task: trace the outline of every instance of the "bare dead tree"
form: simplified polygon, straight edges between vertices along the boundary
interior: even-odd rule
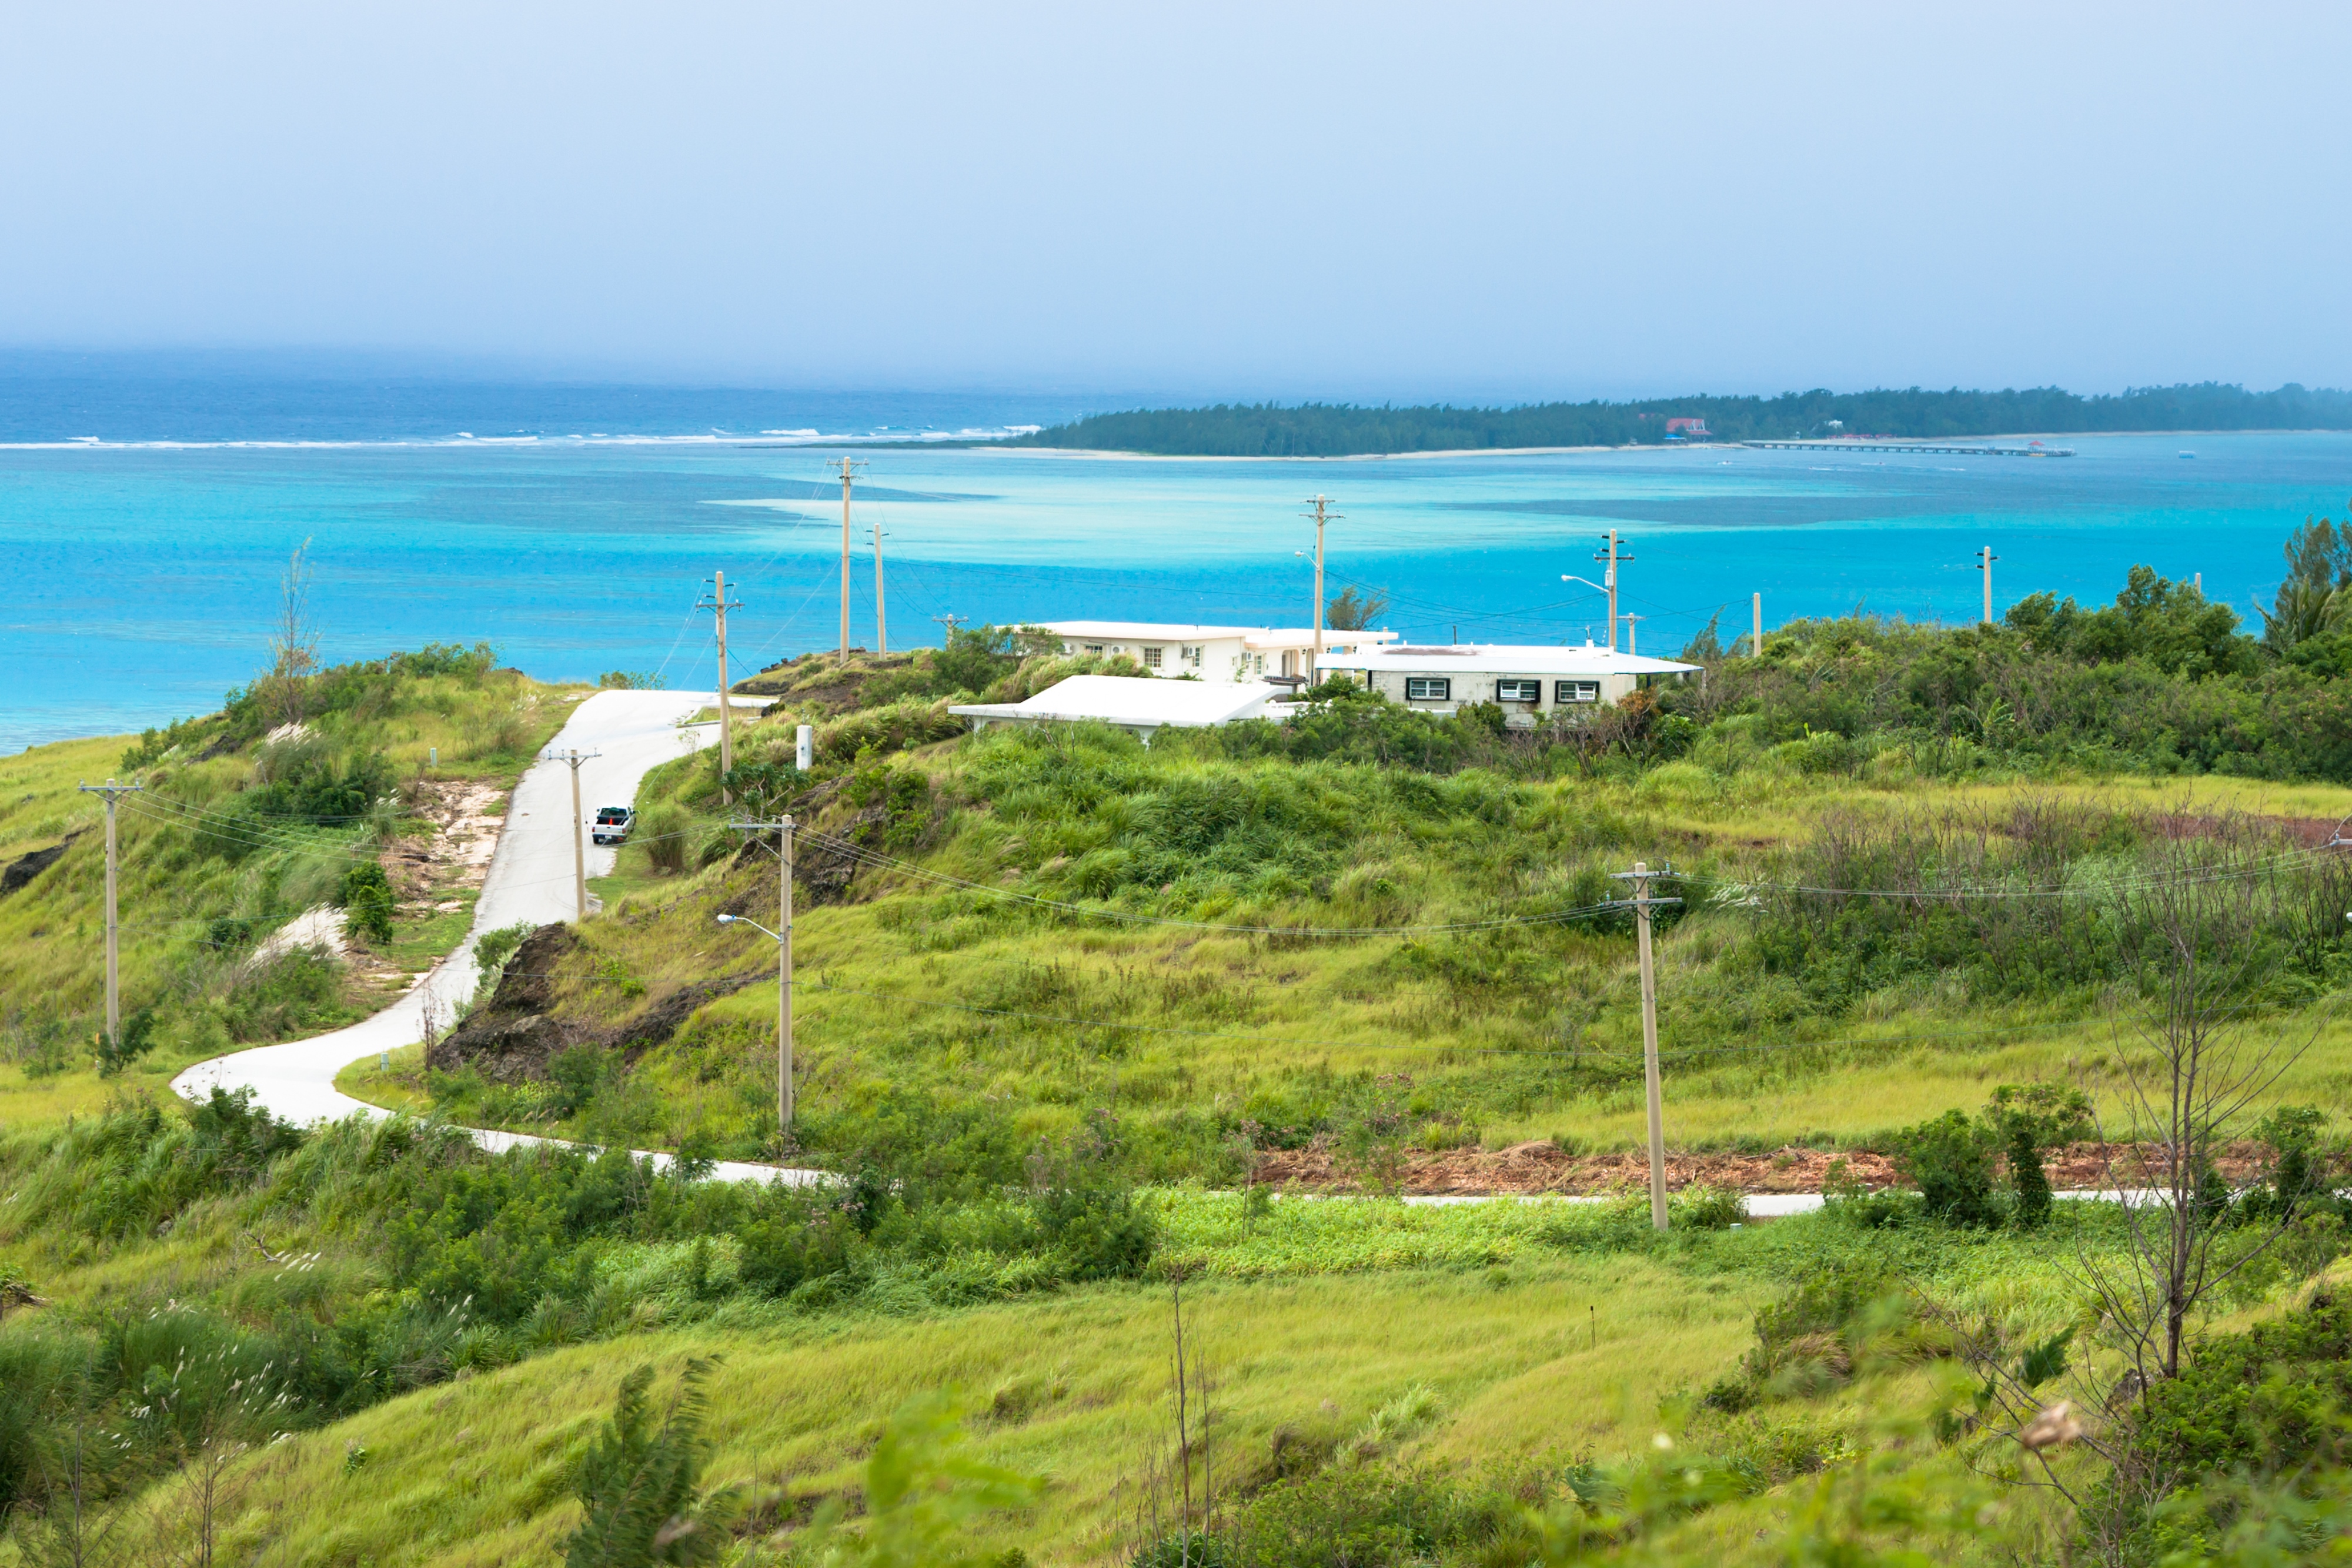
[[[2263,1018],[2257,1005],[2260,979],[2293,945],[2299,905],[2335,889],[2342,868],[2281,854],[2275,837],[2246,819],[2181,813],[2157,821],[2163,834],[2149,862],[2115,891],[2108,910],[2144,998],[2135,1012],[2118,1009],[2112,1025],[2124,1085],[2123,1104],[2107,1106],[2099,1132],[2104,1186],[2121,1213],[2124,1246],[2077,1250],[2074,1272],[2098,1310],[2100,1329],[2128,1364],[2118,1380],[2111,1364],[2068,1354],[2070,1332],[2027,1348],[2004,1344],[2000,1333],[1948,1321],[1986,1385],[1976,1456],[2010,1479],[2051,1488],[2074,1505],[2095,1560],[2121,1563],[2131,1529],[2184,1479],[2157,1465],[2136,1436],[2137,1407],[2146,1389],[2179,1373],[2189,1328],[2210,1298],[2283,1235],[2292,1215],[2272,1207],[2251,1215],[2216,1174],[2217,1160],[2254,1107],[2315,1040],[2322,1020]],[[2051,1463],[2051,1449],[2077,1444],[2106,1461],[2100,1489],[2086,1491]],[[2063,1441],[2037,1440],[2063,1427]]]
[[[1170,1542],[1175,1555],[1163,1561],[1181,1568],[1203,1561],[1206,1539],[1215,1530],[1215,1478],[1212,1440],[1215,1381],[1186,1321],[1182,1298],[1183,1269],[1170,1270],[1171,1324],[1169,1427],[1164,1434],[1146,1441],[1132,1483],[1133,1551],[1139,1555]]]
[[[2140,1387],[2179,1375],[2188,1324],[2209,1297],[2276,1240],[2289,1217],[2273,1214],[2252,1228],[2221,1225],[2228,1196],[2215,1171],[2215,1156],[2242,1127],[2248,1113],[2315,1042],[2319,1022],[2261,1019],[2248,1003],[2280,940],[2265,927],[2293,897],[2282,862],[2242,820],[2221,819],[2203,831],[2160,841],[2151,874],[2123,894],[2126,952],[2138,962],[2147,998],[2137,1016],[2115,1028],[2126,1093],[2126,1161],[2103,1128],[2104,1184],[2122,1204],[2127,1243],[2119,1260],[2086,1249],[2078,1258],[2082,1272],[2126,1352]]]
[[[320,632],[311,610],[311,569],[308,553],[309,538],[292,553],[281,581],[278,613],[273,624],[268,644],[272,661],[268,679],[284,723],[296,723],[303,717],[304,681],[317,670]]]

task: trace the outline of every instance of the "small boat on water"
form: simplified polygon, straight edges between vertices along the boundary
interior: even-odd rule
[[[2197,455],[2193,451],[2186,450],[2180,450],[2177,455],[2181,459],[2194,459]]]

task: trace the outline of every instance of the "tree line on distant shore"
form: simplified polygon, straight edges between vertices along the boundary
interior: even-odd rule
[[[1837,393],[1821,390],[1764,397],[1693,396],[1624,402],[1557,402],[1499,408],[1239,404],[1098,413],[1015,439],[1008,444],[1192,455],[1322,456],[1397,452],[1664,444],[1672,420],[1698,419],[1717,440],[1784,439],[1864,434],[1936,440],[2020,433],[2114,433],[2181,430],[2352,429],[2352,392],[2285,385],[2265,393],[2208,382],[2084,397],[2054,387],[1999,392],[1909,389]]]

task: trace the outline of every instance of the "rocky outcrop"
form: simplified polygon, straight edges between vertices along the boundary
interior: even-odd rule
[[[679,986],[664,993],[617,1026],[600,1027],[555,1015],[553,969],[580,943],[570,925],[552,925],[541,927],[520,945],[508,963],[491,999],[427,1052],[428,1066],[444,1072],[469,1067],[494,1082],[509,1084],[546,1077],[553,1056],[576,1045],[598,1045],[613,1051],[632,1065],[647,1051],[667,1041],[698,1008],[765,977],[766,971],[755,971]]]
[[[0,869],[0,896],[14,893],[27,884],[37,876],[61,858],[82,832],[78,830],[55,845],[27,852]]]
[[[566,1025],[551,1016],[554,967],[579,941],[570,926],[559,924],[539,927],[514,950],[488,1002],[471,1012],[458,1027],[427,1049],[427,1066],[446,1072],[470,1066],[496,1082],[511,1083],[545,1076],[548,1061],[560,1051],[584,1041],[589,1031]]]
[[[625,1063],[633,1065],[646,1052],[668,1041],[693,1012],[712,1000],[730,995],[766,977],[768,972],[761,971],[730,976],[684,986],[667,993],[611,1032],[604,1043],[620,1055]]]

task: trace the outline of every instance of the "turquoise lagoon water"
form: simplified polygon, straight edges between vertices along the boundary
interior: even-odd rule
[[[883,527],[891,646],[938,642],[945,614],[977,622],[1087,617],[1303,623],[1310,611],[1312,529],[1297,514],[1315,492],[1336,497],[1328,588],[1358,583],[1391,596],[1388,624],[1413,638],[1549,643],[1606,636],[1601,599],[1562,574],[1596,578],[1597,537],[1614,525],[1626,539],[1625,599],[1643,652],[1674,652],[1720,609],[1727,634],[1746,628],[1750,592],[1763,592],[1767,622],[1855,608],[1944,622],[1975,617],[1977,547],[1993,548],[1997,608],[2041,588],[2104,601],[2136,561],[2203,583],[2245,613],[2277,580],[2283,536],[2308,515],[2340,516],[2352,488],[2352,434],[2253,434],[2069,438],[2078,456],[2045,460],[1711,449],[1291,463],[1115,459],[962,448],[864,448],[854,511],[854,642],[874,643],[872,528]],[[713,438],[574,439],[562,430],[503,438],[345,439],[351,421],[313,444],[58,443],[20,421],[0,421],[0,747],[131,728],[209,709],[257,668],[286,556],[308,539],[326,653],[340,660],[436,641],[492,640],[505,660],[549,678],[646,669],[681,687],[712,676],[710,620],[691,608],[711,571],[723,568],[744,604],[730,626],[738,670],[835,642],[840,534],[837,448]],[[1014,399],[979,411],[992,426],[1066,411]]]

